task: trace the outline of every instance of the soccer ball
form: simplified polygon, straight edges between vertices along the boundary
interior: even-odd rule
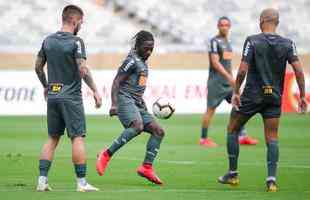
[[[152,108],[153,113],[157,118],[162,119],[167,119],[171,117],[175,110],[174,106],[171,104],[167,98],[160,98],[154,102]]]

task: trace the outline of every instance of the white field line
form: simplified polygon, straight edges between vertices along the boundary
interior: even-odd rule
[[[206,189],[167,189],[160,187],[162,188],[146,189],[101,189],[97,192],[116,193],[125,193],[146,192],[150,192],[155,193],[153,192],[158,192],[163,193],[161,192],[168,193],[181,193],[179,192],[188,193],[206,193],[210,192],[217,193],[267,193],[263,190],[262,191],[246,190],[239,190],[232,188],[226,188],[226,190]],[[36,192],[35,189],[29,188],[25,187],[27,188],[16,188],[8,189],[0,188],[0,192],[10,192],[27,191],[31,191]],[[46,193],[63,192],[77,192],[73,189],[66,189],[62,188],[60,189],[55,189],[52,191]],[[281,190],[282,194],[286,192],[291,193],[291,191]],[[310,193],[310,191],[303,191],[303,193]]]
[[[203,162],[199,161],[201,162],[186,160],[181,161],[173,160],[164,160],[160,159],[155,162],[164,163],[182,165],[217,165],[217,163],[204,161]],[[295,168],[306,169],[310,169],[310,165],[300,165],[292,164],[294,165],[288,164],[281,164],[281,162],[277,165],[281,168]],[[257,163],[250,163],[240,162],[240,164],[238,165],[245,166],[266,166],[266,163],[262,162],[262,163],[255,162]],[[136,158],[122,157],[121,156],[116,159],[118,159],[132,161],[142,161],[142,157],[141,159]]]

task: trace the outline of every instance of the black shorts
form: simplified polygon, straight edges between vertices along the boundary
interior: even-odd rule
[[[86,125],[84,109],[82,100],[60,99],[50,99],[47,103],[47,114],[48,134],[51,136],[60,136],[64,134],[64,131],[66,128],[68,137],[72,138],[78,136],[84,137],[86,133]]]
[[[246,98],[243,98],[241,95],[241,105],[237,111],[238,112],[244,115],[251,116],[256,115],[254,114],[259,113],[261,114],[263,118],[267,119],[268,118],[280,118],[281,114],[281,105],[269,103],[267,103],[263,101],[259,103],[260,102],[255,102],[250,99]]]

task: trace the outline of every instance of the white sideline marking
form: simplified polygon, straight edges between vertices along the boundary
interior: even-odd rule
[[[101,189],[97,192],[106,192],[117,193],[124,192],[122,193],[135,192],[164,192],[168,193],[171,192],[196,193],[218,192],[221,193],[250,193],[248,192],[255,193],[266,193],[266,191],[262,190],[263,191],[245,190],[241,190],[230,188],[231,189],[228,188],[224,190],[208,189],[169,189],[159,188],[156,188],[152,189]],[[8,192],[27,191],[31,191],[39,193],[35,189],[31,188],[24,188],[16,189],[18,188],[10,189],[1,189],[0,187],[0,192]],[[53,189],[53,191],[50,191],[46,193],[63,192],[76,192],[76,190],[72,188],[73,189],[67,189],[61,188],[63,189]],[[290,192],[292,191],[282,190],[280,191],[284,193],[286,192]],[[303,191],[303,193],[310,193],[310,191]]]
[[[182,161],[164,160],[160,159],[156,162],[164,163],[182,165],[195,165],[199,164],[208,165],[217,165],[220,163],[210,162],[205,162],[189,161]],[[281,168],[295,168],[306,169],[310,169],[310,164],[308,165],[296,165],[284,164],[279,163],[278,166]],[[242,162],[238,165],[249,166],[266,166],[265,162],[259,163],[246,163]],[[140,161],[143,159],[124,157],[118,157],[118,159],[132,161]]]

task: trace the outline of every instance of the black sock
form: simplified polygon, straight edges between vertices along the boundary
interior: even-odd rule
[[[268,143],[267,144],[267,163],[268,173],[268,177],[276,177],[277,165],[278,159],[279,161],[279,153],[278,142],[277,140],[273,140]]]
[[[40,160],[39,161],[39,168],[40,176],[44,176],[47,177],[51,164],[51,161],[42,159]]]
[[[208,137],[208,128],[203,128],[202,126],[201,131],[201,138],[204,139]]]
[[[87,170],[86,164],[74,164],[75,170],[75,171],[77,178],[84,178],[86,175],[86,168]]]
[[[227,136],[227,149],[229,160],[229,170],[232,171],[237,171],[238,162],[239,150],[238,134],[234,134],[228,133]]]

